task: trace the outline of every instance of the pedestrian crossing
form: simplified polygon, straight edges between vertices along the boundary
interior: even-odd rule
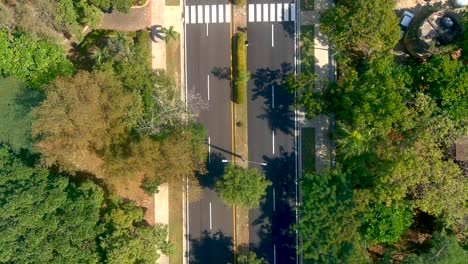
[[[282,22],[295,21],[296,15],[296,7],[294,3],[269,3],[265,4],[248,4],[248,22]],[[231,17],[231,9],[230,5],[187,5],[185,8],[184,19],[186,24],[198,24],[205,23],[203,24],[216,23],[230,23]]]
[[[185,7],[185,17],[184,19],[186,24],[195,24],[206,23],[204,24],[213,23],[230,23],[231,17],[231,9],[230,5],[189,5]]]
[[[296,15],[296,7],[294,3],[272,3],[268,4],[248,4],[248,22],[282,22],[295,21]]]

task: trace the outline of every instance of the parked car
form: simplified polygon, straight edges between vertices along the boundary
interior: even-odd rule
[[[414,14],[409,11],[404,11],[401,17],[400,22],[401,35],[403,36],[403,35],[408,29],[408,28],[412,21],[414,16]]]

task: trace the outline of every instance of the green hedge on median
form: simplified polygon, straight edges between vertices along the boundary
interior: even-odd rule
[[[250,74],[247,70],[247,48],[245,44],[247,38],[247,34],[240,32],[235,34],[233,38],[233,57],[234,91],[234,100],[237,104],[241,104],[246,102],[247,96],[247,84],[250,78]]]
[[[246,0],[234,0],[234,4],[238,6],[242,6],[246,4]]]

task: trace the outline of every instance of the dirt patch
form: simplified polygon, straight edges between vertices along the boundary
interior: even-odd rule
[[[116,178],[107,180],[108,184],[112,186],[116,194],[123,198],[126,198],[133,201],[140,207],[144,207],[144,219],[151,225],[155,225],[154,212],[155,205],[154,202],[154,197],[147,194],[140,188],[141,182],[143,180],[144,174],[141,174],[132,179],[126,178]]]
[[[150,13],[149,11],[150,5],[146,5],[145,7],[132,9],[127,13],[122,13],[114,10],[113,12],[104,14],[103,19],[101,25],[97,28],[102,29],[114,30],[129,31],[135,31],[143,29],[150,26]]]

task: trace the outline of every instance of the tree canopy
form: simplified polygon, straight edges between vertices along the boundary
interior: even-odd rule
[[[159,258],[159,252],[170,255],[174,247],[167,240],[167,227],[162,225],[150,226],[143,220],[143,211],[133,203],[105,193],[100,187],[89,181],[74,184],[64,175],[54,173],[38,165],[35,161],[35,156],[15,154],[7,145],[0,145],[0,229],[2,233],[0,240],[0,262],[11,263],[71,263],[75,262],[86,263],[152,263]]]
[[[361,0],[339,0],[333,8],[328,9],[320,16],[321,28],[322,32],[330,37],[330,41],[334,43],[337,50],[352,56],[362,56],[366,57],[374,53],[388,50],[394,47],[400,38],[398,17],[394,14],[395,0],[377,0],[373,1]]]
[[[223,176],[216,184],[216,188],[222,200],[229,206],[241,206],[247,208],[254,208],[259,206],[260,199],[266,195],[266,188],[271,185],[270,181],[266,179],[264,174],[255,169],[246,169],[233,165],[229,165],[225,169]]]
[[[66,59],[64,50],[60,47],[48,41],[35,38],[19,31],[16,31],[11,34],[5,29],[0,29],[0,75],[7,76],[13,75],[19,78],[29,85],[36,88],[40,88],[54,80],[58,76],[66,76],[71,75],[74,69],[72,64]]]

